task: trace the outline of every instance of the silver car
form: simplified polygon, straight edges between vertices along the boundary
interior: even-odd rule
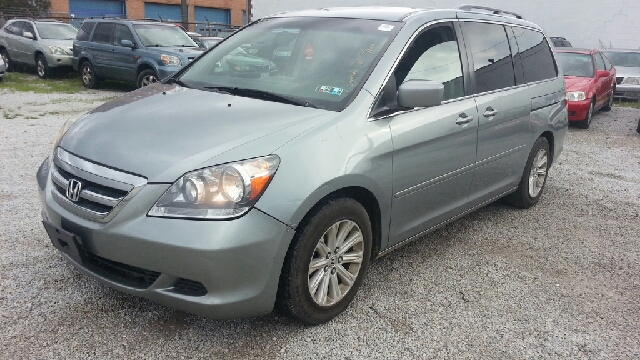
[[[371,261],[499,198],[522,209],[534,206],[542,195],[549,168],[561,153],[568,124],[563,77],[547,37],[540,28],[515,14],[499,10],[466,6],[448,10],[367,7],[326,9],[277,14],[244,28],[165,81],[138,90],[103,105],[64,125],[55,141],[54,150],[38,171],[43,222],[53,244],[65,258],[82,272],[111,287],[185,311],[214,318],[254,316],[271,312],[275,307],[306,324],[321,324],[340,314],[354,298]],[[252,49],[250,60],[224,65],[230,54]],[[291,53],[276,63],[269,60],[285,44]]]
[[[2,57],[0,57],[0,81],[4,81],[3,80],[5,76],[6,70],[6,65]]]
[[[616,98],[635,100],[640,100],[640,51],[636,50],[612,49],[602,50],[602,53],[606,55],[610,62],[615,66],[616,72],[616,88],[614,94]]]
[[[70,25],[60,21],[52,20],[13,19],[7,22],[0,32],[0,55],[10,71],[18,63],[35,67],[39,78],[48,78],[54,69],[64,68],[71,69],[73,42],[77,34],[77,29]]]

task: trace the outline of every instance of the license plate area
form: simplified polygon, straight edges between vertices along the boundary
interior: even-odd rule
[[[54,247],[67,255],[76,262],[80,264],[82,263],[82,257],[79,250],[81,241],[79,237],[76,235],[59,228],[52,224],[43,220],[43,224],[47,232]]]

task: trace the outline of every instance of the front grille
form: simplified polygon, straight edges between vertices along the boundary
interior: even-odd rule
[[[83,264],[92,271],[110,280],[126,286],[145,289],[151,286],[158,278],[161,273],[129,265],[106,259],[89,252],[84,249],[80,248]]]
[[[53,185],[51,192],[54,199],[59,204],[70,212],[87,219],[100,222],[106,222],[112,219],[117,213],[146,183],[146,179],[105,167],[78,157],[57,147],[51,172],[51,178]],[[69,189],[70,184],[74,185]]]
[[[616,82],[617,84],[621,84],[623,82],[624,78],[625,77],[616,77]]]
[[[199,282],[191,280],[180,278],[174,286],[173,291],[180,294],[191,296],[204,296],[207,294],[207,290],[203,284]]]

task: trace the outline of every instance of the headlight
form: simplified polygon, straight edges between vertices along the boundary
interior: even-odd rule
[[[626,77],[622,82],[622,84],[633,85],[640,85],[640,77]]]
[[[78,121],[89,115],[86,113],[80,116],[66,121],[60,129],[56,136],[56,137],[53,144],[53,151],[57,147],[59,143],[62,138],[73,124]]]
[[[162,62],[166,65],[177,66],[181,66],[181,61],[179,57],[175,56],[162,54],[161,57]]]
[[[49,46],[49,49],[52,54],[59,55],[71,55],[71,53],[67,50],[61,47],[55,46]]]
[[[147,215],[157,217],[205,219],[226,219],[240,216],[247,212],[255,204],[266,188],[275,173],[280,161],[279,157],[275,155],[263,157],[211,167],[187,173],[179,179],[169,188],[149,211]]]
[[[565,96],[565,100],[568,101],[582,101],[586,99],[586,95],[585,92],[581,91],[576,91],[572,92],[567,92]]]

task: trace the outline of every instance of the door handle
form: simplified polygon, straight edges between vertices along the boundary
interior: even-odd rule
[[[464,113],[461,113],[457,119],[456,122],[456,124],[460,125],[464,125],[474,120],[473,119],[473,118],[468,116]]]
[[[494,117],[496,114],[497,116],[498,111],[493,109],[492,107],[487,107],[486,111],[483,114],[484,117],[487,118]]]

